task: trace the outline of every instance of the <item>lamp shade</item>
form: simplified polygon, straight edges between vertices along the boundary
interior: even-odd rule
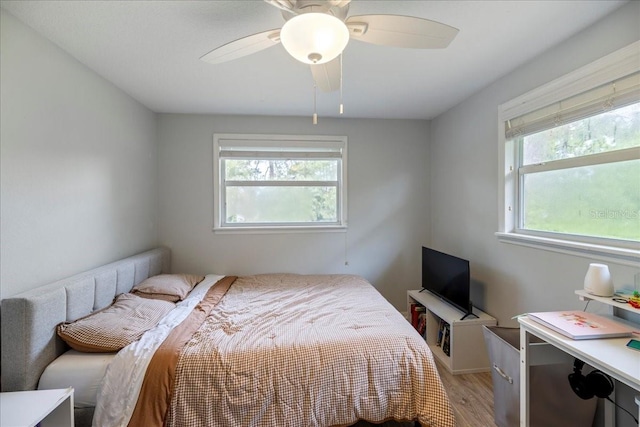
[[[295,16],[287,21],[283,26],[280,33],[280,39],[287,52],[296,59],[307,64],[322,64],[330,61],[337,57],[345,48],[349,40],[349,31],[344,22],[334,16],[323,13],[310,12]]]
[[[584,290],[592,295],[609,297],[614,295],[614,285],[607,265],[603,264],[591,263],[585,276],[584,283]]]

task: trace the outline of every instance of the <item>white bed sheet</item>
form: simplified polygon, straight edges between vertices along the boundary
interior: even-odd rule
[[[104,376],[107,367],[116,355],[116,353],[84,353],[73,350],[69,350],[57,358],[50,364],[46,368],[39,381],[38,390],[51,389],[57,389],[66,388],[70,386],[74,388],[74,407],[79,408],[93,407],[96,405],[98,388]]]

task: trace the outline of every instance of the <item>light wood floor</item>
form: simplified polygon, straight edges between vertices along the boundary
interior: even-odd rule
[[[454,410],[457,423],[457,427],[495,427],[493,408],[493,389],[491,376],[490,372],[474,374],[469,374],[455,375],[450,374],[444,366],[438,364],[438,370]]]

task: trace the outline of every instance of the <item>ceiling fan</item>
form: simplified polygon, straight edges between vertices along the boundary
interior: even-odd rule
[[[395,15],[363,15],[347,17],[351,0],[263,0],[267,3],[280,9],[285,22],[282,28],[268,30],[241,38],[218,47],[199,59],[214,64],[230,61],[263,50],[281,43],[290,55],[302,62],[309,64],[316,87],[322,91],[329,92],[341,89],[342,71],[341,54],[350,39],[385,46],[424,49],[438,49],[447,47],[460,30],[438,22],[416,17]]]

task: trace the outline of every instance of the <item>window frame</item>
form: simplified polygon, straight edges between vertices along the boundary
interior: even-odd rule
[[[214,226],[213,231],[217,233],[271,233],[294,232],[344,232],[347,228],[347,152],[348,138],[344,136],[253,134],[214,134],[213,143]],[[226,216],[224,207],[227,187],[224,177],[225,170],[224,165],[225,158],[233,158],[219,154],[226,148],[235,146],[252,147],[259,147],[265,149],[273,148],[273,151],[287,153],[287,149],[295,148],[294,158],[306,158],[308,153],[313,153],[317,156],[319,150],[328,152],[327,158],[338,160],[338,173],[337,180],[325,181],[255,181],[262,186],[275,187],[293,187],[298,186],[328,184],[336,188],[337,221],[328,223],[275,223],[258,224],[254,223],[245,224],[229,223],[223,220]],[[243,180],[243,186],[253,186],[258,185]],[[233,186],[240,181],[228,181]],[[263,158],[259,154],[254,158]],[[288,157],[273,157],[283,159]]]
[[[511,120],[525,114],[558,102],[634,73],[640,71],[640,40],[579,69],[498,106],[498,152],[500,169],[498,176],[499,206],[498,231],[494,234],[502,242],[521,245],[626,265],[640,266],[640,246],[639,242],[548,232],[527,230],[519,228],[522,218],[522,173],[550,166],[531,165],[520,167],[521,163],[520,145],[517,138],[506,139],[505,126]],[[594,155],[588,162],[614,158],[618,159],[628,153],[623,153],[614,151]],[[575,162],[575,160],[558,160],[554,162]]]

